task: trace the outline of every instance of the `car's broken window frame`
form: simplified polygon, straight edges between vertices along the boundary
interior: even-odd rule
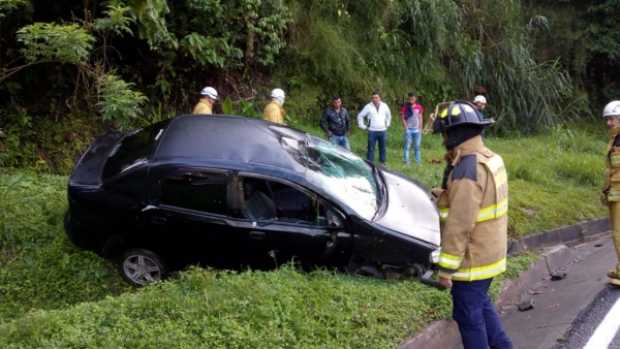
[[[331,202],[313,191],[298,184],[280,178],[248,172],[241,171],[233,175],[240,177],[239,178],[240,187],[243,188],[245,178],[250,178],[273,182],[285,185],[306,195],[319,205],[324,207],[326,223],[323,225],[317,223],[305,221],[295,222],[275,219],[267,220],[262,221],[265,223],[284,224],[304,227],[327,228],[341,228],[345,225],[346,218],[341,209]],[[330,226],[327,217],[327,212],[331,210],[340,220],[341,223],[339,227]],[[245,204],[245,199],[244,194],[242,191],[239,196],[240,196],[244,206]],[[270,196],[273,200],[272,193],[269,193]],[[249,221],[253,221],[251,219],[246,217]],[[261,223],[257,221],[256,223]]]

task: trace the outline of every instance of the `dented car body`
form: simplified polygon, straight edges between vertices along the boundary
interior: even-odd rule
[[[202,263],[218,267],[275,266],[293,258],[305,264],[325,264],[375,272],[390,269],[422,271],[431,267],[431,260],[439,245],[439,215],[426,190],[411,179],[374,166],[350,152],[293,128],[253,119],[233,116],[182,116],[126,134],[109,133],[97,139],[76,164],[68,186],[69,208],[65,222],[67,234],[75,244],[110,258],[120,258],[121,274],[133,284],[144,284],[162,277],[166,272],[193,263]]]

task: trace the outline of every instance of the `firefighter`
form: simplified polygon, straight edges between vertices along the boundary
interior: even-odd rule
[[[606,105],[603,112],[603,116],[606,120],[610,138],[609,141],[606,161],[607,167],[603,192],[603,201],[609,208],[610,221],[612,229],[612,235],[619,261],[620,259],[620,100],[610,102]],[[608,275],[610,283],[616,286],[620,286],[620,261],[614,269],[609,271]]]
[[[433,131],[442,133],[447,152],[446,156],[447,164],[441,189],[433,189],[440,212],[442,241],[438,264],[439,268],[438,276],[440,284],[446,288],[450,288],[453,301],[453,318],[457,322],[465,349],[512,348],[512,342],[503,329],[494,305],[487,292],[494,277],[506,271],[508,190],[506,170],[502,158],[485,147],[481,135],[484,128],[492,124],[493,120],[483,118],[474,105],[466,101],[454,101],[439,107]]]
[[[213,106],[218,99],[218,93],[216,89],[212,87],[208,86],[201,90],[201,99],[196,105],[193,110],[193,114],[207,115],[212,114]]]
[[[285,93],[281,88],[277,88],[272,90],[271,95],[271,102],[267,104],[264,110],[263,115],[263,119],[269,121],[276,123],[284,124],[285,111],[282,106],[283,106],[285,99]]]

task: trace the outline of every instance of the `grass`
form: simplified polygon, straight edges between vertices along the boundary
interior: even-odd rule
[[[113,265],[91,253],[78,250],[65,237],[61,222],[67,202],[65,196],[66,177],[40,174],[23,170],[4,170],[0,169],[0,325],[0,348],[104,348],[133,347],[228,348],[333,347],[391,348],[432,321],[450,316],[449,293],[429,288],[413,281],[386,281],[345,275],[325,270],[308,273],[299,272],[289,265],[272,272],[250,271],[238,273],[194,268],[167,281],[138,290],[128,287],[120,278]],[[509,139],[487,137],[488,146],[505,157],[510,178],[511,194],[510,229],[514,237],[605,214],[604,208],[597,201],[603,166],[604,136],[592,130],[556,129],[553,134]],[[431,160],[441,161],[443,151],[437,136],[425,136],[423,142],[423,166],[406,167],[401,162],[399,129],[391,132],[388,167],[412,176],[429,186],[440,182],[443,164],[430,164]],[[515,277],[530,264],[535,256],[525,255],[510,259],[508,277]],[[356,131],[352,136],[353,150],[361,154],[365,149],[365,134]],[[495,282],[492,293],[498,295],[500,283]],[[317,127],[304,127],[314,133],[319,134]]]
[[[0,319],[6,320],[18,317],[33,309],[56,309],[81,302],[98,300],[110,295],[117,295],[129,289],[118,277],[115,269],[96,255],[78,250],[68,241],[63,232],[63,216],[66,209],[66,176],[39,175],[20,171],[10,173],[0,173],[0,263]]]
[[[80,251],[67,240],[63,231],[62,216],[66,206],[64,176],[43,175],[24,171],[13,170],[0,173],[0,267],[0,348],[54,348],[101,347],[105,348],[198,347],[212,348],[345,347],[390,348],[432,321],[449,316],[451,303],[448,293],[429,288],[413,281],[386,281],[346,275],[326,270],[303,274],[289,265],[272,272],[250,271],[238,273],[194,268],[173,279],[138,290],[130,288],[121,280],[112,264],[89,252]],[[532,261],[532,255],[510,260],[511,275],[516,275]],[[500,286],[497,282],[493,290],[496,295]]]

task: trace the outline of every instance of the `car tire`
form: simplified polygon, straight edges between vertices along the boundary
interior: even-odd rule
[[[368,277],[381,279],[385,278],[385,275],[377,266],[370,263],[366,263],[363,259],[353,256],[350,260],[346,270],[350,274]]]
[[[151,283],[159,281],[163,279],[166,273],[166,267],[161,257],[152,251],[144,249],[130,249],[124,253],[120,261],[119,268],[121,274],[124,279],[131,284],[139,287],[147,285]]]

